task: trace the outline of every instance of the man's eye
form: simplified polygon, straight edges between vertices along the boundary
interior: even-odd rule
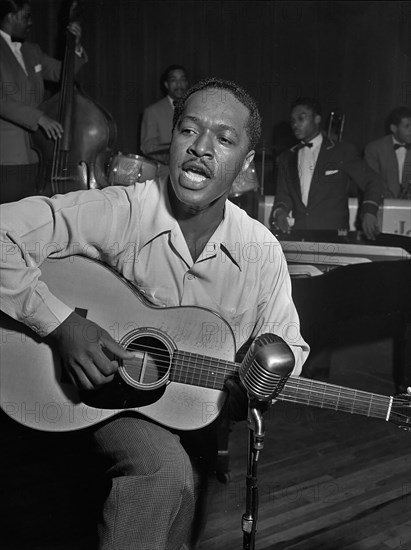
[[[224,136],[220,136],[219,139],[220,142],[224,144],[231,145],[233,143],[232,140]]]
[[[182,134],[188,135],[192,135],[194,132],[195,131],[191,128],[181,128],[180,130]]]

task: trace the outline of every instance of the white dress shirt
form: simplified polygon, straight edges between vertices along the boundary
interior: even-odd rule
[[[395,152],[397,159],[398,164],[399,182],[401,185],[405,161],[407,150],[405,147],[400,147],[395,150]],[[393,138],[393,146],[396,144],[401,144],[400,142],[396,140],[394,136],[392,136]]]
[[[298,152],[298,168],[301,190],[302,201],[306,207],[308,203],[308,197],[312,179],[318,157],[323,139],[321,132],[312,140],[308,143],[312,143],[312,147],[302,147]]]

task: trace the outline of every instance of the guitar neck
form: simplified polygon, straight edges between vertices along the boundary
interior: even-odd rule
[[[278,395],[277,399],[281,401],[285,401],[343,412],[387,420],[390,418],[393,397],[376,394],[301,377],[290,377],[285,386],[282,392]]]
[[[281,392],[276,398],[281,401],[285,401],[371,417],[389,420],[393,399],[388,396],[380,395],[301,377],[290,377]],[[229,377],[238,376],[239,364],[181,351],[176,351],[173,358],[173,364],[171,380],[185,384],[193,385],[215,389],[223,390],[225,380]]]

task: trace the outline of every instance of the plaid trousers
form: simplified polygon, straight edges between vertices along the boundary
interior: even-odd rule
[[[120,415],[94,429],[93,437],[97,452],[102,461],[105,475],[109,483],[108,494],[103,507],[102,516],[98,529],[99,550],[176,550],[193,548],[190,543],[198,494],[203,488],[200,474],[180,442],[179,436],[155,424],[133,415]]]

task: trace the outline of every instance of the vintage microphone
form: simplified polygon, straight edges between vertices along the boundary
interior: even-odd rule
[[[250,399],[255,399],[258,401],[271,401],[280,393],[284,386],[294,367],[295,361],[294,355],[290,347],[280,336],[270,333],[266,333],[256,338],[248,350],[240,366],[239,377],[246,389]]]
[[[258,513],[258,496],[257,467],[260,452],[263,448],[265,435],[263,413],[275,397],[280,393],[294,368],[295,360],[292,350],[282,338],[274,334],[266,333],[256,338],[250,347],[240,366],[239,377],[247,392],[248,398],[248,426],[249,430],[248,445],[248,459],[246,485],[246,512],[242,515],[243,550],[254,550],[257,517]]]

